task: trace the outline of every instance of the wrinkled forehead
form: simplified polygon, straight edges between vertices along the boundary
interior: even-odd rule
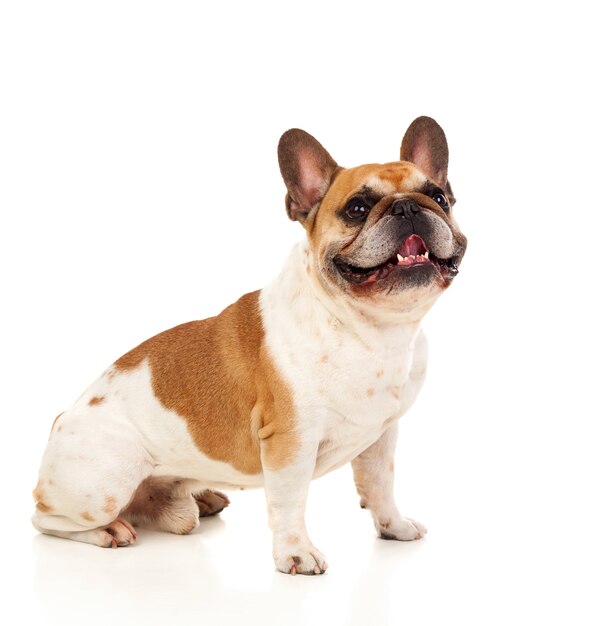
[[[345,203],[347,199],[362,191],[368,191],[378,196],[383,196],[420,190],[428,178],[412,163],[399,161],[394,163],[364,165],[343,170],[337,175],[325,197],[324,201],[326,205],[334,207],[341,206]]]

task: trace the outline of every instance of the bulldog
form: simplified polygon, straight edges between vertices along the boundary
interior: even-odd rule
[[[305,507],[310,481],[350,462],[362,507],[370,510],[379,537],[404,541],[420,539],[427,531],[421,523],[400,514],[392,494],[397,421],[412,405],[424,381],[428,350],[420,322],[456,275],[467,244],[451,213],[455,200],[447,177],[448,149],[444,132],[432,118],[420,117],[411,124],[402,141],[399,161],[341,168],[315,138],[300,129],[291,129],[281,137],[278,148],[279,165],[286,186],[286,214],[305,228],[305,238],[295,246],[277,279],[262,290],[246,294],[215,317],[183,324],[154,336],[117,360],[54,422],[33,494],[35,501],[34,526],[39,532],[105,547],[129,546],[137,539],[136,526],[186,534],[198,527],[200,517],[217,513],[230,503],[219,490],[265,487],[276,568],[283,573],[322,574],[328,567],[324,556],[311,542],[305,526]]]

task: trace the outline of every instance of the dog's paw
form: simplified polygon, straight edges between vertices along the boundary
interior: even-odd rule
[[[219,513],[230,504],[229,498],[224,494],[218,491],[208,489],[193,495],[199,509],[199,517],[203,517],[215,515]]]
[[[387,520],[379,522],[376,526],[381,539],[407,541],[421,539],[427,533],[427,529],[420,523],[410,518],[401,518],[395,522],[392,522]]]
[[[101,530],[102,533],[106,539],[104,543],[103,547],[109,547],[114,548],[128,546],[135,542],[137,538],[136,532],[130,523],[123,519],[119,518]]]
[[[311,575],[324,573],[328,566],[324,556],[311,544],[301,546],[294,546],[282,551],[274,553],[274,558],[277,570],[294,575],[299,574]]]

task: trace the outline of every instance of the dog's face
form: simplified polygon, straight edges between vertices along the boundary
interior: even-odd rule
[[[403,138],[400,161],[378,165],[364,165],[348,169],[341,168],[315,139],[303,131],[293,129],[284,133],[279,146],[279,161],[288,192],[285,203],[290,218],[300,221],[307,230],[313,262],[308,269],[334,297],[343,297],[367,307],[407,312],[425,310],[448,287],[456,274],[466,247],[466,240],[452,216],[451,208],[455,201],[447,178],[448,150],[444,132],[433,119],[422,117],[414,121]]]

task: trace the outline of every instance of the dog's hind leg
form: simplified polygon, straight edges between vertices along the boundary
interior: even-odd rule
[[[106,547],[115,547],[132,543],[136,538],[136,534],[130,524],[120,516],[121,511],[129,504],[139,485],[152,471],[151,460],[134,435],[111,421],[91,423],[86,416],[64,414],[53,431],[41,464],[38,483],[33,493],[36,504],[36,509],[32,519],[33,526],[43,533]]]
[[[136,526],[144,527],[179,534],[187,534],[193,531],[199,524],[199,508],[191,492],[191,485],[188,480],[165,476],[153,476],[147,478],[141,483],[128,507],[122,512],[122,516]]]

